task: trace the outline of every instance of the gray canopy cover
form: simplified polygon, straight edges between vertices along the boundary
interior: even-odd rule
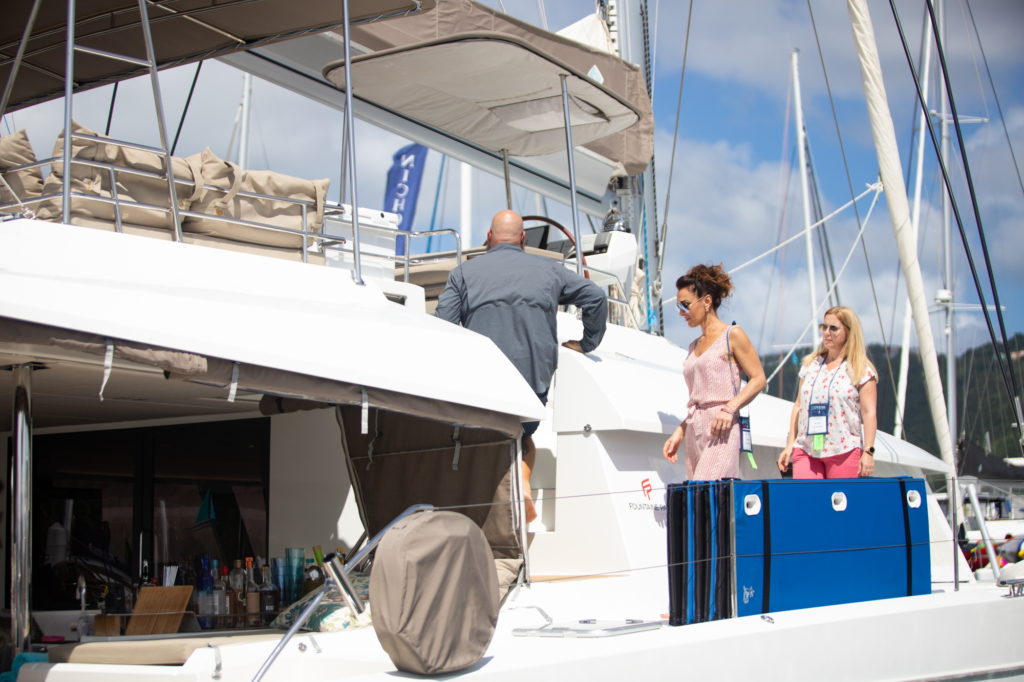
[[[512,155],[527,156],[565,150],[558,73],[570,73],[574,142],[623,165],[627,175],[642,172],[653,154],[653,113],[641,69],[615,56],[548,32],[469,0],[440,0],[432,12],[352,28],[352,42],[375,52],[353,58],[354,94],[496,151],[507,148]],[[341,88],[345,84],[340,62],[325,66],[325,76]]]
[[[319,0],[165,0],[147,4],[159,69],[218,56],[301,35],[328,30],[342,25],[342,3]],[[68,2],[59,0],[42,1],[8,105],[14,109],[63,95],[65,50]],[[137,0],[77,0],[75,34],[77,44],[145,60],[145,52]],[[0,28],[0,89],[6,84],[33,5],[33,0],[5,0]],[[128,78],[145,71],[138,65],[82,54],[76,56],[74,78],[77,91]],[[352,23],[385,19],[432,8],[435,0],[349,0]]]

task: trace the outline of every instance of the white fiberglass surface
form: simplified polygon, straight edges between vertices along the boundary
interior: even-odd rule
[[[589,358],[576,358],[570,353],[562,352],[560,372],[572,379],[572,384],[589,386],[587,394],[558,400],[560,409],[555,416],[555,430],[575,430],[585,422],[595,429],[624,429],[670,433],[685,415],[688,395],[681,371],[687,352],[666,339],[619,327],[610,326],[602,343]],[[754,445],[780,449],[784,448],[793,402],[761,393],[749,406]],[[914,445],[886,433],[879,432],[876,443],[878,461],[934,471],[945,471],[949,468],[943,461]],[[563,313],[559,318],[559,339],[580,338],[583,324],[572,315]]]
[[[367,386],[377,387],[532,418],[542,417],[542,408],[525,382],[490,340],[435,318],[390,302],[374,287],[356,285],[348,272],[209,248],[27,220],[15,220],[0,225],[0,316],[13,318]]]

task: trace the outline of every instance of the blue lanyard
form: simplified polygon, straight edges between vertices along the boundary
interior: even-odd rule
[[[809,406],[814,403],[814,391],[819,377],[826,364],[825,359],[822,358],[821,364],[813,382],[811,385],[809,399]],[[833,372],[832,376],[828,383],[825,399],[825,403],[830,403],[831,389],[832,384],[837,376],[845,361],[844,359]]]

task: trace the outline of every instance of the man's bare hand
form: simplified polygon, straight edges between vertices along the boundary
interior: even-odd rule
[[[580,341],[575,341],[571,340],[565,342],[561,344],[562,346],[582,354],[585,353],[581,345]]]

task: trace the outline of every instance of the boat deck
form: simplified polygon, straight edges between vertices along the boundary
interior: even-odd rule
[[[1006,589],[982,582],[963,585],[956,593],[949,584],[935,584],[933,594],[791,611],[678,627],[661,626],[644,632],[600,638],[515,636],[514,629],[541,627],[546,621],[538,606],[558,625],[586,619],[661,619],[663,614],[639,612],[635,605],[651,580],[635,576],[615,579],[539,582],[513,596],[503,607],[492,643],[482,661],[458,677],[488,680],[528,679],[544,680],[628,678],[640,674],[649,679],[668,679],[684,673],[691,679],[812,679],[856,680],[975,679],[1024,675],[1024,649],[1007,633],[1024,629],[1024,601],[1008,598]],[[107,665],[79,663],[25,665],[19,681],[99,679],[194,680],[250,680],[276,640],[263,639],[198,648],[182,666]],[[296,636],[268,673],[265,680],[354,680],[393,679],[398,673],[381,648],[371,627],[337,633]],[[935,632],[949,632],[948,642],[935,641]]]

